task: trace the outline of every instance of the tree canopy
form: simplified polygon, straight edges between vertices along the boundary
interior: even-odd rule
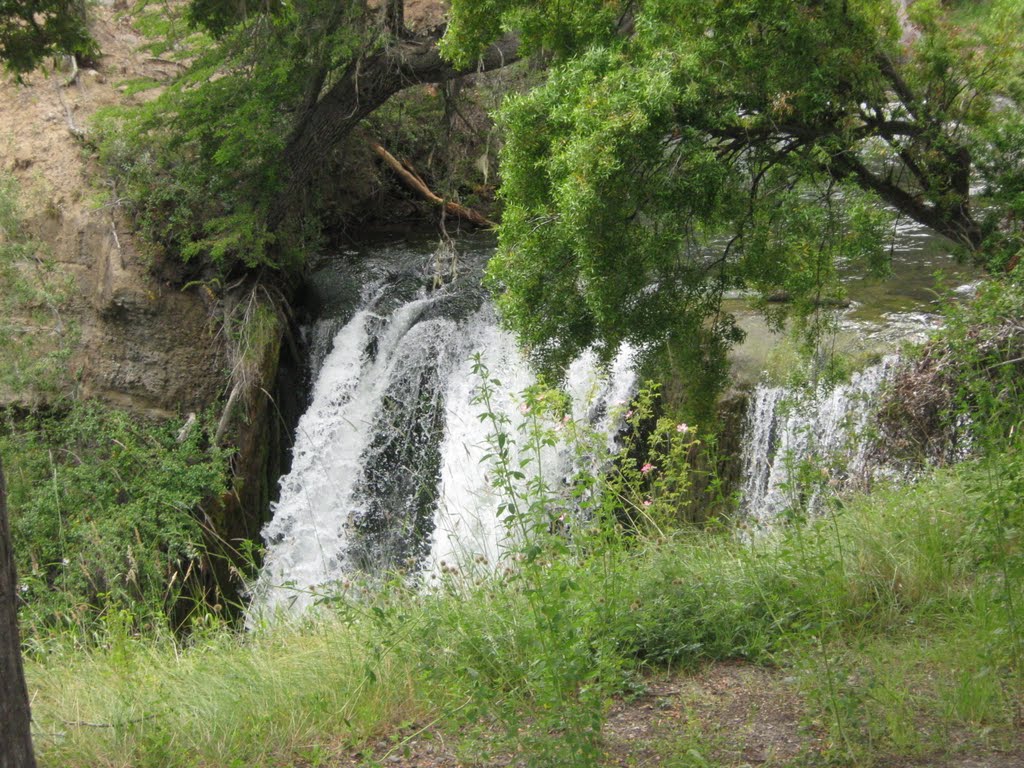
[[[998,269],[1016,265],[1024,206],[1024,121],[1020,112],[1024,7],[1019,0],[990,0],[980,6],[975,24],[957,24],[953,0],[590,0],[570,4],[531,0],[452,0],[449,27],[411,33],[404,25],[402,0],[381,3],[298,0],[252,8],[235,0],[194,0],[188,5],[191,22],[212,37],[198,36],[192,67],[155,102],[110,118],[101,132],[102,155],[123,177],[139,223],[151,239],[184,258],[223,266],[288,267],[306,246],[314,185],[354,127],[403,87],[499,66],[529,53],[547,65],[542,84],[507,98],[498,118],[504,133],[501,168],[504,214],[489,275],[505,318],[542,368],[558,374],[581,350],[594,345],[609,357],[624,340],[647,352],[666,342],[679,345],[690,362],[723,375],[724,352],[741,336],[721,301],[730,291],[786,292],[796,315],[805,318],[840,293],[839,267],[884,271],[893,217],[908,217],[947,237],[956,248]]]
[[[986,22],[968,30],[951,23],[948,8],[936,0],[917,0],[907,22],[894,0],[596,0],[571,4],[517,0],[455,0],[443,49],[457,62],[467,62],[505,29],[520,29],[525,49],[550,57],[550,76],[540,88],[509,98],[500,114],[506,141],[501,160],[505,208],[498,253],[489,270],[505,318],[544,368],[559,372],[580,350],[595,344],[609,356],[623,340],[648,350],[665,341],[683,342],[707,366],[739,335],[720,303],[732,289],[787,290],[806,313],[836,289],[836,265],[856,262],[882,270],[890,215],[910,217],[950,239],[960,249],[1000,267],[1016,258],[1024,209],[1024,122],[1019,114],[1022,7],[1016,0],[990,2]]]
[[[7,70],[16,74],[23,74],[35,68],[46,58],[57,54],[80,55],[91,55],[95,53],[95,44],[87,30],[84,8],[82,0],[0,0],[0,59]]]
[[[241,263],[250,268],[296,268],[318,233],[309,213],[316,211],[316,182],[330,168],[338,168],[350,132],[392,96],[409,86],[457,77],[464,72],[441,58],[437,44],[441,31],[429,29],[414,34],[405,27],[402,1],[392,0],[373,9],[364,1],[295,0],[250,8],[233,0],[194,0],[186,8],[194,32],[189,40],[192,66],[157,99],[143,107],[115,110],[102,116],[98,124],[102,160],[121,177],[140,229],[153,241],[187,260],[230,269]],[[516,59],[515,39],[509,36],[482,47],[482,54],[466,71],[499,67]]]

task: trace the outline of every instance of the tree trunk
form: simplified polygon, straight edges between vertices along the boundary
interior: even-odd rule
[[[397,38],[404,38],[407,33],[405,25],[405,21],[404,0],[387,0],[385,8],[385,27]]]
[[[873,172],[851,152],[832,156],[828,170],[837,179],[850,178],[864,190],[872,191],[903,214],[974,253],[982,247],[983,233],[970,208],[970,193],[968,184],[970,165],[970,155],[964,150],[954,156],[953,170],[949,173],[942,190],[951,190],[952,201],[941,205],[929,202],[924,195],[904,188],[890,178]]]
[[[9,532],[5,487],[2,466],[0,463],[0,768],[36,768],[31,741],[29,701],[22,666],[20,641],[17,623],[17,597],[14,558]]]
[[[473,68],[465,70],[455,69],[441,58],[438,46],[439,33],[415,41],[393,39],[385,49],[352,62],[340,78],[312,108],[297,127],[284,150],[287,180],[284,191],[270,217],[270,228],[275,229],[287,215],[298,207],[309,184],[324,166],[329,155],[358,124],[397,92],[414,85],[435,82],[502,67],[518,59],[518,37],[506,35],[488,48]]]

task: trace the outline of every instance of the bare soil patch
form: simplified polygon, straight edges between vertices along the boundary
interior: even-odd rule
[[[790,672],[740,663],[716,663],[691,674],[662,675],[648,679],[640,696],[615,700],[605,722],[603,768],[646,768],[656,766],[743,768],[807,767],[846,764],[840,751],[831,744],[824,724],[828,713],[809,711]],[[437,728],[413,724],[402,733],[383,738],[331,765],[343,768],[394,766],[405,768],[491,768],[526,765],[520,754],[483,754],[484,748],[474,749],[472,741],[449,735]],[[877,756],[870,765],[891,768],[1024,768],[1024,749],[956,751],[937,753],[912,758]]]
[[[145,254],[133,235],[126,207],[131,202],[119,200],[112,183],[102,174],[76,132],[87,130],[89,117],[104,106],[137,104],[157,96],[160,86],[132,94],[128,84],[145,79],[165,82],[180,72],[182,64],[150,54],[131,14],[100,5],[90,7],[91,28],[103,54],[94,65],[74,73],[67,60],[26,76],[22,84],[0,75],[0,171],[11,174],[19,181],[21,206],[29,233],[44,245],[45,254],[61,272],[75,278],[75,292],[65,313],[77,331],[77,349],[69,364],[71,386],[79,395],[96,396],[123,407],[161,417],[198,409],[216,400],[222,386],[224,364],[208,307],[199,292],[185,292],[153,275],[154,254]],[[32,399],[28,393],[0,393],[0,401],[21,403]]]
[[[673,758],[695,750],[712,764],[726,766],[765,765],[785,765],[797,757],[817,754],[823,745],[820,736],[802,727],[803,714],[799,697],[782,672],[740,664],[715,664],[693,675],[683,674],[650,678],[639,696],[614,701],[604,727],[604,758],[600,764],[609,768],[638,768],[672,763]],[[395,765],[410,768],[475,768],[479,766],[516,766],[522,762],[517,756],[508,754],[480,758],[463,754],[465,748],[433,727],[419,733],[414,725],[406,736],[378,741],[362,754],[354,754],[340,762],[339,766]]]

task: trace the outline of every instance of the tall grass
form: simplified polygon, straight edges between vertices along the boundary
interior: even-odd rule
[[[531,733],[526,749],[549,755],[547,765],[566,764],[555,751],[544,753],[543,739],[564,740],[565,708],[598,720],[589,726],[598,735],[605,702],[615,691],[629,688],[642,667],[694,668],[713,659],[748,659],[758,663],[808,665],[809,688],[846,728],[851,754],[882,737],[895,749],[915,732],[908,708],[924,695],[944,725],[1005,722],[1017,696],[1005,687],[1014,659],[998,641],[1009,625],[999,569],[987,563],[987,538],[979,533],[979,479],[987,470],[984,463],[936,472],[916,485],[856,499],[830,516],[751,541],[720,531],[688,531],[539,567],[528,579],[500,575],[477,584],[453,581],[429,595],[396,582],[372,598],[338,602],[304,623],[271,627],[243,636],[217,625],[185,642],[170,637],[144,638],[112,625],[107,643],[85,653],[56,642],[38,647],[28,663],[39,749],[44,765],[266,766],[324,758],[406,725],[490,723],[500,744],[510,723]],[[853,685],[850,670],[866,646],[890,649],[868,682]],[[949,680],[949,687],[896,685],[925,658],[933,666],[929,679]],[[570,667],[558,672],[575,687],[553,693],[550,660]],[[948,638],[961,638],[973,636],[969,654],[953,659]],[[924,639],[940,650],[924,652]]]
[[[107,647],[86,653],[56,651],[31,663],[35,708],[36,738],[45,765],[217,766],[281,764],[325,747],[364,740],[382,729],[418,715],[412,663],[394,653],[371,662],[372,636],[359,626],[327,620],[240,638],[225,628],[197,639],[186,649],[170,638],[113,637]]]

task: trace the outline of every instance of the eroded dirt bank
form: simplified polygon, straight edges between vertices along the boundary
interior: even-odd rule
[[[104,54],[93,67],[81,69],[73,79],[69,70],[32,73],[21,85],[6,77],[0,80],[0,168],[18,179],[22,209],[30,234],[42,242],[59,271],[74,275],[75,288],[65,313],[79,336],[70,361],[69,384],[82,396],[92,396],[147,415],[165,416],[197,410],[217,400],[223,388],[225,360],[217,335],[213,298],[198,290],[185,290],[160,276],[160,265],[141,249],[131,231],[122,202],[91,160],[84,142],[72,132],[87,130],[89,117],[99,108],[151,99],[156,90],[127,96],[127,82],[141,78],[168,79],[178,72],[180,64],[153,56],[139,47],[145,42],[134,28],[131,16],[117,17],[113,9],[101,6],[91,10],[94,33]],[[8,397],[24,398],[28,393],[8,393]]]

